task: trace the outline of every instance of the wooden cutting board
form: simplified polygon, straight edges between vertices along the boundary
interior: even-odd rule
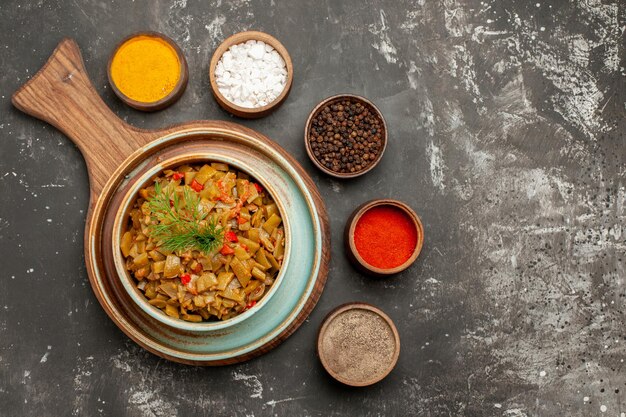
[[[198,365],[222,365],[244,361],[273,349],[295,331],[309,315],[321,295],[326,279],[330,254],[330,237],[326,209],[315,184],[295,159],[274,142],[258,132],[233,123],[221,121],[193,121],[157,130],[138,129],[119,119],[99,97],[88,77],[76,41],[64,38],[42,69],[13,95],[12,102],[17,108],[58,128],[77,145],[86,161],[90,187],[90,198],[84,238],[85,259],[91,285],[98,300],[108,315],[123,332],[140,345],[159,356],[179,362]],[[295,249],[298,261],[288,263],[283,282],[264,308],[238,325],[219,332],[195,332],[178,330],[164,325],[141,310],[130,298],[123,288],[112,264],[112,224],[122,197],[135,180],[166,161],[212,156],[239,158],[243,165],[249,160],[265,168],[270,181],[275,181],[288,201],[282,201],[290,209],[291,223],[298,226],[294,241],[303,243]]]

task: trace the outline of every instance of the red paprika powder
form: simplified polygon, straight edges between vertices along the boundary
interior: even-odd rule
[[[372,266],[383,269],[390,269],[399,266],[408,260],[413,253],[417,244],[417,230],[410,216],[401,209],[390,205],[374,206],[365,212],[360,218],[355,226],[354,239],[356,249],[365,262]]]

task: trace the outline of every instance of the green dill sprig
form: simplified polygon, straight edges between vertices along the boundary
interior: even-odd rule
[[[217,225],[213,219],[206,220],[208,213],[203,213],[199,208],[200,199],[195,192],[184,186],[182,200],[179,195],[168,187],[162,188],[160,182],[155,182],[155,195],[147,201],[150,209],[152,221],[148,228],[149,236],[159,243],[164,249],[174,252],[196,249],[207,254],[216,250],[223,243],[223,229]]]

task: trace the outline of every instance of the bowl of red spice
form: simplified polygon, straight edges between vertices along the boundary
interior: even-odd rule
[[[311,112],[306,123],[304,136],[307,153],[314,164],[325,173],[336,178],[352,178],[365,174],[371,170],[380,162],[387,143],[387,130],[385,121],[381,112],[372,102],[360,96],[348,94],[342,94],[327,98],[318,104]]]
[[[417,258],[423,246],[424,236],[423,226],[419,217],[410,207],[401,201],[389,199],[379,199],[367,202],[360,206],[353,212],[346,225],[344,235],[346,250],[349,258],[357,268],[366,273],[377,276],[386,276],[398,273],[408,268]]]

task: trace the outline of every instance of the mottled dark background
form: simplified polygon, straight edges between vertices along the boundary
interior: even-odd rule
[[[4,0],[0,5],[0,260],[0,415],[5,416],[358,416],[626,416],[626,142],[625,2],[618,0],[527,1],[499,0],[194,1]],[[262,121],[237,121],[270,136],[292,153],[315,179],[330,211],[333,236],[331,271],[324,295],[308,321],[278,349],[249,363],[221,368],[196,368],[169,363],[143,351],[125,337],[104,314],[91,291],[83,263],[82,238],[88,194],[86,167],[77,149],[58,131],[11,108],[10,95],[39,69],[59,41],[69,35],[77,40],[97,90],[120,117],[140,127],[157,127],[193,119],[231,119],[211,98],[207,73],[210,56],[221,40],[232,33],[252,28],[270,32],[284,43],[293,58],[295,77],[292,93],[283,107]],[[302,143],[303,125],[310,109],[324,97],[349,91],[369,97],[381,108],[389,124],[389,145],[380,167],[360,179],[340,182],[321,175],[308,160]],[[324,315],[338,303],[364,300],[382,308],[397,322],[403,346],[398,366],[386,380],[366,389],[350,389],[330,380],[317,361],[314,348],[316,331]],[[189,61],[190,81],[186,93],[176,105],[156,114],[142,114],[123,105],[107,87],[105,64],[114,45],[128,33],[145,29],[161,31],[178,41]],[[375,197],[394,197],[406,201],[423,217],[427,241],[418,262],[403,274],[384,280],[369,279],[354,271],[343,255],[341,230],[354,205]]]

